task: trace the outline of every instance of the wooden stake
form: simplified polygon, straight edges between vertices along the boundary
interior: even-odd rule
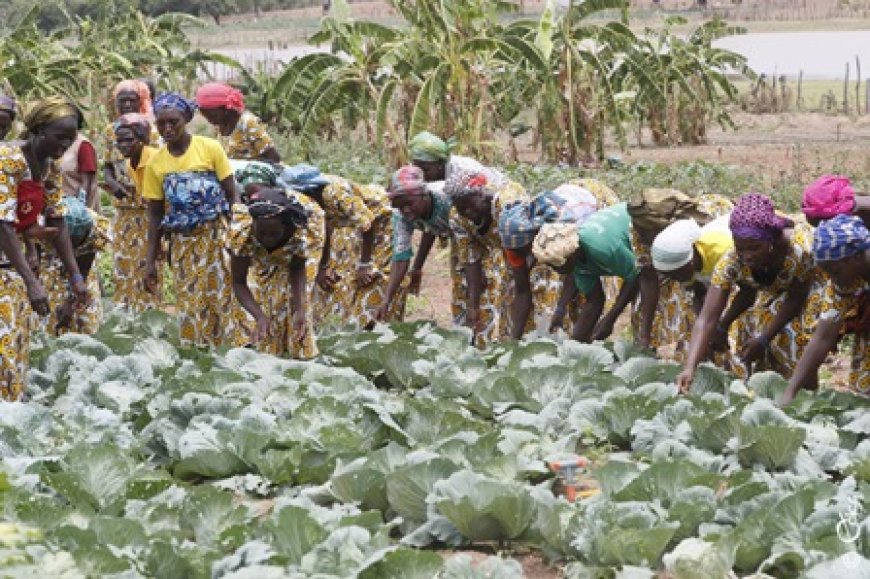
[[[848,89],[850,73],[850,66],[847,61],[846,66],[844,85],[843,92],[843,113],[847,115],[849,111],[848,98]]]
[[[860,115],[861,109],[861,104],[860,100],[861,96],[860,90],[861,82],[861,67],[860,60],[858,55],[856,55],[856,76],[855,99],[856,99],[855,106],[856,113]]]
[[[799,111],[802,111],[803,105],[802,88],[803,72],[802,68],[799,73],[797,92],[797,107]]]

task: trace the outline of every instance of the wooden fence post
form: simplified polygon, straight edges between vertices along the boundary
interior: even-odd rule
[[[850,73],[850,65],[847,61],[846,65],[844,85],[843,92],[843,113],[847,115],[849,111],[848,98],[848,89]]]
[[[797,92],[797,98],[796,100],[798,111],[802,111],[803,107],[802,87],[803,73],[802,68],[799,72]]]
[[[860,115],[861,107],[860,97],[861,75],[861,67],[860,60],[858,55],[856,55],[856,84],[855,91],[856,99],[855,106],[856,114]]]

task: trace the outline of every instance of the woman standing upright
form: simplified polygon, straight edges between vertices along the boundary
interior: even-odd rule
[[[143,196],[148,202],[148,247],[145,274],[146,289],[154,293],[158,288],[157,259],[162,231],[169,235],[171,246],[171,263],[176,289],[176,302],[182,342],[201,346],[219,346],[233,336],[231,309],[232,298],[230,274],[223,250],[230,207],[237,199],[232,171],[226,154],[217,140],[189,134],[186,126],[193,118],[196,105],[177,93],[165,93],[157,98],[154,105],[157,129],[166,144],[152,156],[145,170]]]
[[[144,291],[141,280],[141,273],[147,264],[147,236],[148,228],[147,203],[143,196],[145,168],[158,149],[151,144],[152,126],[146,116],[138,113],[126,113],[116,121],[114,128],[116,152],[124,159],[125,164],[120,170],[131,179],[131,185],[124,188],[123,198],[114,197],[115,212],[112,226],[114,241],[114,302],[136,313],[151,309],[159,308],[162,302],[163,270],[162,263],[157,266],[157,281],[154,293]]]
[[[104,129],[103,150],[103,178],[112,197],[115,208],[135,207],[135,186],[128,169],[127,160],[115,146],[116,121],[111,123]],[[153,120],[152,98],[148,87],[144,82],[137,80],[126,80],[117,84],[112,92],[116,120],[126,114],[141,114],[150,124]],[[147,144],[158,147],[161,138],[152,124]]]
[[[200,111],[207,121],[219,131],[218,139],[226,151],[227,155],[230,159],[245,160],[258,160],[279,163],[281,159],[272,139],[267,131],[266,125],[255,115],[245,109],[243,96],[240,91],[224,83],[208,83],[201,86],[196,92],[196,103]]]
[[[40,315],[48,315],[49,308],[46,290],[25,258],[19,233],[34,233],[39,215],[44,215],[48,233],[54,235],[51,242],[65,269],[70,289],[80,305],[87,304],[89,295],[72,250],[69,234],[64,222],[60,174],[55,163],[73,142],[77,136],[79,112],[76,107],[61,97],[51,97],[31,104],[24,116],[25,131],[23,141],[0,144],[0,397],[9,400],[18,400],[23,392],[29,359],[30,306]]]

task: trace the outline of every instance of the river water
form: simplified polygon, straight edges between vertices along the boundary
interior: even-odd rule
[[[754,33],[724,38],[716,42],[716,46],[735,51],[747,57],[749,66],[758,73],[784,75],[795,77],[802,71],[807,79],[842,79],[845,74],[845,64],[849,62],[851,79],[855,79],[855,57],[859,57],[863,66],[862,77],[870,77],[870,30],[855,31],[789,32]],[[300,56],[325,49],[325,47],[315,47],[302,45],[271,51],[262,48],[228,49],[218,51],[238,60],[250,68],[256,63],[263,63],[270,70],[281,69],[281,63]]]

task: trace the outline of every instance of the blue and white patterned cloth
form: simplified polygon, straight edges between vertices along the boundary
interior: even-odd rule
[[[166,200],[168,204],[168,213],[164,218],[162,224],[167,231],[186,233],[205,223],[215,220],[222,214],[228,214],[230,208],[223,189],[214,172],[185,172],[168,174],[164,179],[163,186]]]
[[[813,255],[816,262],[833,261],[838,261],[870,248],[870,233],[861,218],[853,215],[838,215],[832,219],[823,221],[818,226],[815,232],[813,244]]]

